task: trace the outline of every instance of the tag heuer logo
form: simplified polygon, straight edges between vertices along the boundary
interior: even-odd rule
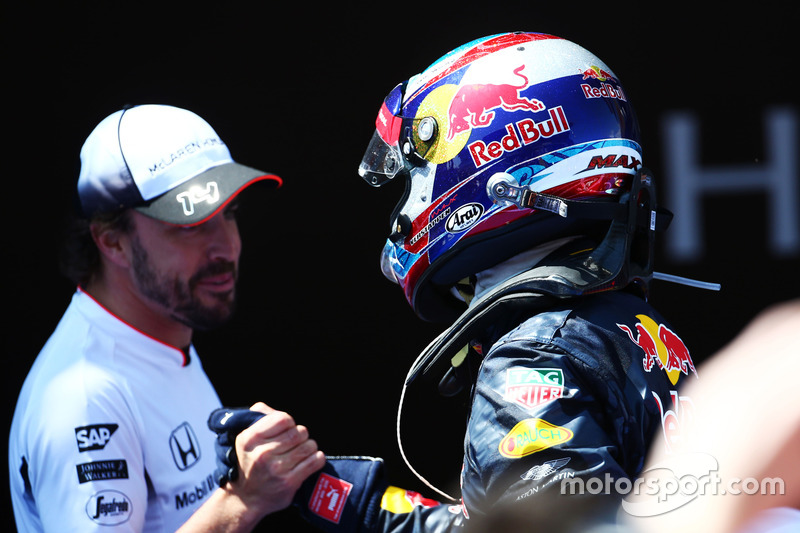
[[[532,408],[563,396],[564,381],[563,370],[554,368],[533,368],[515,367],[507,370],[505,397],[509,401],[517,403],[526,408]]]

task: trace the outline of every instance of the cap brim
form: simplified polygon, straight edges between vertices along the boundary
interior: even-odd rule
[[[278,176],[236,163],[227,163],[212,168],[202,173],[143,205],[135,207],[136,210],[149,217],[171,224],[185,226],[201,224],[215,215],[243,190],[253,184],[261,182],[276,188],[281,186],[282,180]]]

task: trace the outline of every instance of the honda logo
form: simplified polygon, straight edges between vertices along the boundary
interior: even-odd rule
[[[200,458],[201,454],[198,440],[190,425],[185,422],[172,431],[169,439],[170,447],[174,461],[179,470],[183,471],[194,465]]]

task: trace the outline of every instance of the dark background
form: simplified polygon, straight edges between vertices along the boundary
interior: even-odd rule
[[[210,121],[238,161],[282,175],[286,185],[263,209],[257,225],[243,227],[245,249],[242,263],[240,311],[233,322],[214,334],[198,334],[195,340],[207,370],[227,405],[248,405],[259,399],[293,414],[328,454],[360,454],[385,457],[394,484],[435,496],[404,467],[395,439],[395,417],[403,378],[416,355],[442,328],[416,319],[399,290],[381,276],[377,259],[388,230],[388,215],[401,194],[400,187],[369,188],[356,173],[382,99],[394,85],[421,70],[449,50],[474,38],[512,30],[541,31],[573,40],[602,58],[622,81],[640,119],[646,163],[659,178],[665,171],[662,124],[672,111],[691,111],[701,124],[702,166],[731,166],[767,164],[762,125],[764,113],[777,105],[797,111],[798,50],[788,12],[722,10],[701,14],[692,5],[638,8],[621,2],[567,3],[504,2],[264,3],[80,2],[53,7],[4,5],[2,19],[4,163],[3,250],[5,280],[3,427],[8,428],[19,389],[27,370],[68,304],[73,288],[57,271],[55,255],[59,226],[67,210],[79,168],[78,153],[85,138],[97,122],[126,103],[167,103],[191,109]],[[704,253],[690,260],[676,260],[659,244],[656,270],[723,283],[720,293],[655,282],[651,301],[673,322],[699,364],[729,341],[756,313],[773,303],[800,296],[798,248],[777,256],[769,247],[768,205],[764,193],[714,195],[704,200]],[[452,491],[460,466],[463,419],[460,402],[434,403],[420,394],[411,399],[404,418],[406,449],[417,470],[441,487]],[[266,518],[264,525],[302,530],[300,519],[287,513]],[[662,177],[661,202],[676,211],[664,189]],[[5,515],[13,525],[9,499],[4,491]]]

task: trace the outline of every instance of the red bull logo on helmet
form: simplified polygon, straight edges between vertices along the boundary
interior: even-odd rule
[[[613,75],[607,71],[600,67],[592,66],[583,72],[583,80],[591,79],[595,79],[602,82],[607,81],[616,81]]]
[[[526,66],[522,65],[512,71],[521,81],[519,85],[505,84],[470,84],[462,85],[456,93],[448,109],[449,128],[446,140],[451,141],[458,134],[476,128],[489,126],[494,119],[495,114],[494,109],[501,108],[508,111],[527,110],[535,112],[545,109],[544,103],[536,99],[529,99],[521,96],[520,91],[528,87],[530,81],[522,72]]]
[[[570,130],[570,126],[562,105],[548,110],[549,118],[538,123],[528,117],[506,126],[507,135],[498,141],[486,142],[479,140],[469,144],[469,152],[474,164],[478,168],[499,158],[505,153],[517,150],[532,143]]]
[[[616,324],[620,329],[627,333],[632,342],[641,348],[644,353],[643,366],[646,372],[650,372],[654,366],[665,371],[671,383],[675,386],[681,374],[687,375],[691,373],[698,376],[690,354],[682,339],[664,324],[658,324],[651,318],[645,315],[637,315],[639,322],[634,326],[633,330],[625,324]]]
[[[596,87],[588,83],[582,83],[580,86],[585,98],[589,99],[596,98],[612,98],[627,102],[627,98],[622,88],[619,83],[612,74],[597,66],[593,66],[583,72],[583,80],[592,79],[601,82],[600,87]]]

